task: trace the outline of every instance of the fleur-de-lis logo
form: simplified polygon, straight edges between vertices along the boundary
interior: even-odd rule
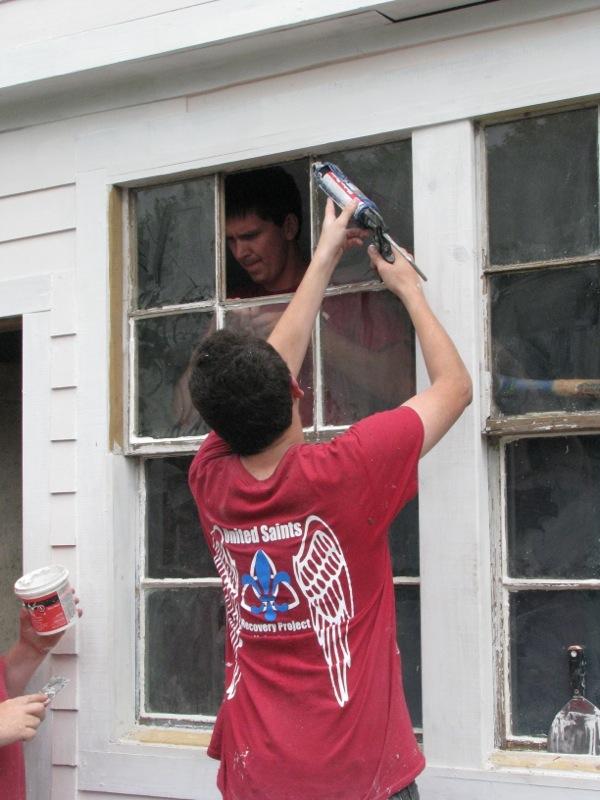
[[[264,617],[265,621],[272,622],[276,620],[279,613],[286,612],[298,605],[299,601],[297,593],[292,587],[289,574],[284,571],[277,571],[273,562],[261,549],[255,553],[250,569],[250,573],[242,575],[241,582],[243,587],[241,597],[241,604],[243,608],[255,615]],[[286,600],[280,601],[279,594],[282,587],[286,588],[291,597]],[[248,603],[246,596],[248,588],[253,593],[257,603]]]

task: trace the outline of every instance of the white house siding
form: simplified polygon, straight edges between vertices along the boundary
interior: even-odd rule
[[[458,341],[476,381],[476,401],[443,444],[422,463],[421,498],[424,735],[429,767],[420,781],[423,800],[591,800],[599,780],[586,771],[492,767],[494,690],[490,595],[489,516],[485,454],[480,435],[487,388],[479,366],[483,345],[479,279],[480,249],[477,186],[478,162],[470,118],[600,95],[600,0],[503,0],[396,24],[389,21],[459,4],[429,1],[378,3],[343,0],[186,3],[163,0],[87,3],[76,0],[16,0],[0,4],[0,48],[8,54],[0,79],[0,289],[0,316],[24,315],[24,556],[26,569],[52,561],[67,564],[81,593],[86,616],[67,636],[45,670],[71,677],[71,684],[55,701],[52,722],[31,748],[30,800],[216,800],[215,764],[198,748],[138,744],[130,735],[134,725],[134,572],[137,489],[130,461],[108,451],[108,194],[111,186],[325,148],[346,141],[366,142],[413,130],[415,248],[430,277],[428,291],[445,324]]]

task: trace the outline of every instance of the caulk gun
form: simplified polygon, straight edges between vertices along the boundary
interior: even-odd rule
[[[390,263],[396,261],[392,249],[396,249],[407,260],[422,279],[426,281],[427,277],[417,266],[413,258],[394,241],[389,234],[387,228],[377,205],[355,186],[336,165],[330,162],[314,162],[313,168],[314,177],[319,187],[342,209],[354,200],[358,200],[358,205],[354,213],[353,217],[360,226],[373,232],[376,246],[384,259]]]

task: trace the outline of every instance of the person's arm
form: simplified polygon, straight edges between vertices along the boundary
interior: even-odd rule
[[[279,353],[287,364],[293,377],[297,377],[306,353],[311,336],[312,328],[324,294],[334,269],[347,245],[362,244],[363,233],[358,231],[347,231],[347,226],[356,207],[356,203],[349,204],[336,218],[333,201],[328,199],[320,238],[312,259],[300,284],[292,299],[267,340]]]
[[[431,384],[428,388],[406,401],[403,405],[411,407],[421,418],[424,428],[424,439],[421,455],[427,453],[445,434],[472,400],[472,385],[470,376],[452,341],[430,308],[423,292],[421,281],[406,259],[397,254],[394,264],[388,264],[372,245],[368,251],[372,262],[385,284],[403,303],[411,318],[424,358]]]
[[[34,673],[48,654],[60,641],[65,631],[49,635],[40,635],[33,629],[29,613],[22,607],[19,618],[20,630],[18,639],[4,656],[6,689],[9,697],[14,698],[22,694]],[[80,617],[82,613],[79,608],[77,612]],[[79,603],[79,599],[75,596],[75,602]]]

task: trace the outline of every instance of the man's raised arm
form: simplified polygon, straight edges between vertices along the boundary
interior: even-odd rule
[[[347,226],[356,207],[356,203],[350,204],[336,217],[333,202],[328,198],[321,235],[316,250],[303,278],[294,296],[267,340],[279,353],[287,364],[293,377],[297,377],[306,353],[311,336],[312,328],[322,301],[323,296],[334,269],[347,246],[361,244],[365,233],[352,229],[347,230]]]
[[[398,256],[393,264],[387,263],[371,245],[368,251],[372,262],[385,284],[403,303],[411,318],[424,358],[431,384],[428,388],[409,399],[403,404],[412,408],[419,414],[424,426],[424,440],[421,455],[426,453],[442,438],[472,400],[472,385],[470,376],[452,341],[430,308],[423,293],[421,281],[406,259]]]

